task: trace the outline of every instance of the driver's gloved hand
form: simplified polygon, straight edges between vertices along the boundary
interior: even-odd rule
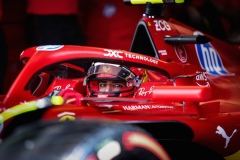
[[[59,96],[63,97],[64,101],[65,104],[69,104],[80,105],[82,104],[82,96],[83,98],[82,94],[79,93],[73,90],[69,89],[65,89],[63,90],[58,90],[61,92],[57,92],[57,91],[54,93],[52,94],[57,94]]]

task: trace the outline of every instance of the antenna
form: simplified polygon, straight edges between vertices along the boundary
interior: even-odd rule
[[[150,17],[155,18],[159,18],[163,16],[164,12],[164,4],[153,4],[149,2],[147,2],[146,5],[146,9],[144,15],[143,13],[143,17],[147,17],[152,18]]]

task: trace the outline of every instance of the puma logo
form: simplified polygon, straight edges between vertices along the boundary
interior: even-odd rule
[[[221,126],[217,126],[217,129],[216,134],[222,135],[222,137],[226,139],[225,146],[224,148],[227,148],[228,144],[230,140],[234,134],[234,133],[238,131],[235,129],[231,135],[232,136],[227,136],[226,132],[225,131]]]

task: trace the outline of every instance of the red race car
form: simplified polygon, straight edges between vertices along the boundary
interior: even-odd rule
[[[139,22],[129,51],[113,49],[82,46],[50,45],[28,48],[21,53],[20,58],[25,65],[6,95],[1,95],[0,134],[3,141],[0,150],[0,158],[9,160],[22,159],[66,159],[70,158],[91,160],[100,159],[207,159],[240,159],[240,153],[240,63],[240,50],[238,46],[229,44],[181,23],[173,19],[167,21],[162,18],[160,13],[164,3],[182,3],[182,0],[169,1],[153,0],[124,0],[124,3],[131,5],[146,4],[146,11]]]

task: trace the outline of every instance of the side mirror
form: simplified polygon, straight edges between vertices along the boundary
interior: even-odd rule
[[[212,91],[210,87],[191,86],[157,86],[153,89],[152,96],[152,101],[195,101],[197,102],[206,101],[210,99],[212,94]]]

